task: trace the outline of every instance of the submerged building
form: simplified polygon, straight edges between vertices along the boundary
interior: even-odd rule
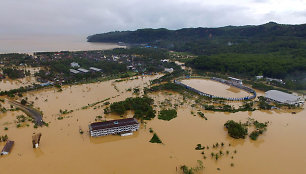
[[[243,85],[243,83],[241,79],[236,78],[232,77],[227,77],[229,78],[231,82],[236,83],[242,85]]]
[[[123,134],[128,135],[125,133],[131,133],[138,130],[139,129],[139,125],[138,121],[134,118],[128,118],[126,119],[122,119],[109,121],[92,123],[89,126],[89,131],[91,136],[93,137],[110,135],[117,134]]]
[[[4,147],[1,152],[1,155],[8,155],[11,151],[12,148],[14,144],[14,141],[7,141]]]
[[[304,104],[304,101],[299,97],[295,95],[291,94],[276,90],[270,90],[266,92],[265,93],[265,98],[267,98],[269,100],[283,104],[295,105],[299,105]]]

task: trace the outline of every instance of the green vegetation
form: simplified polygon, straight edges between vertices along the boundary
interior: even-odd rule
[[[22,105],[26,105],[27,103],[28,102],[24,99],[22,99],[21,102]]]
[[[201,150],[205,149],[205,146],[200,145],[202,144],[197,144],[197,147],[196,145],[195,150]]]
[[[258,136],[264,133],[267,129],[268,123],[270,122],[266,122],[262,123],[257,121],[258,120],[250,119],[250,117],[246,124],[250,126],[254,125],[255,129],[256,128],[254,131],[253,130],[249,136],[252,140],[257,140]]]
[[[104,105],[108,105],[110,103],[105,101],[110,100],[110,98],[107,98],[106,99],[90,104],[86,105],[88,106],[84,106],[80,109],[87,109],[91,107],[96,106],[98,104],[105,102]]]
[[[146,93],[151,92],[155,92],[163,90],[170,90],[176,92],[181,92],[185,90],[185,88],[179,85],[172,83],[166,83],[164,84],[153,86],[150,88],[146,88],[145,91]]]
[[[18,115],[17,117],[16,115],[17,123],[21,123],[26,121],[28,119],[23,115]]]
[[[56,119],[61,120],[65,117],[61,117],[61,116]]]
[[[203,113],[199,111],[200,112],[197,112],[198,115],[206,120],[207,120],[207,117],[203,114],[205,113]]]
[[[257,139],[259,135],[263,134],[267,129],[268,123],[270,122],[266,122],[262,123],[250,118],[249,117],[247,122],[242,124],[241,122],[238,123],[232,120],[227,121],[224,125],[228,130],[228,134],[232,137],[237,139],[242,138],[243,138],[243,140],[248,133],[248,126],[254,126],[255,128],[255,130],[251,132],[252,133],[248,136],[253,140],[255,140]],[[233,152],[236,153],[236,150]]]
[[[121,42],[137,44],[146,44],[153,47],[164,48],[172,51],[190,53],[199,56],[195,58],[187,58],[187,65],[204,72],[218,72],[230,74],[236,76],[253,77],[257,75],[264,75],[265,77],[280,78],[285,79],[286,83],[281,86],[287,89],[293,89],[298,90],[306,89],[306,82],[305,78],[306,68],[306,53],[305,49],[306,43],[306,25],[284,25],[270,22],[266,24],[256,26],[252,25],[246,26],[232,26],[216,28],[186,28],[177,30],[157,29],[141,29],[134,31],[110,32],[111,33],[98,34],[88,37],[88,42]],[[183,56],[180,54],[172,53],[179,57]]]
[[[0,142],[4,142],[8,140],[8,136],[6,135],[2,136],[0,136]]]
[[[271,106],[267,101],[265,97],[260,96],[259,98],[258,96],[259,101],[258,106],[260,109],[266,110],[270,110],[272,108],[272,104]]]
[[[153,135],[150,141],[148,142],[155,143],[162,143],[162,142],[159,137],[158,137],[156,133],[153,133]]]
[[[61,108],[59,112],[64,115],[64,114],[68,114],[73,112],[73,110],[68,111],[67,109],[63,110]]]
[[[21,70],[14,68],[4,68],[3,71],[4,74],[8,76],[8,77],[12,79],[23,78],[25,75],[23,70]]]
[[[150,120],[155,117],[155,112],[152,107],[151,105],[154,103],[154,100],[148,97],[144,96],[143,97],[129,98],[123,101],[115,102],[110,105],[110,112],[122,115],[128,110],[134,110],[134,118],[136,118],[144,120]]]
[[[229,112],[233,113],[243,111],[253,111],[257,109],[253,108],[253,102],[244,102],[244,104],[240,107],[237,109],[236,109],[230,105],[225,104],[217,106],[213,105],[204,104],[203,107],[206,110],[221,112]]]
[[[248,133],[248,130],[243,124],[235,122],[236,121],[231,120],[227,121],[224,125],[228,130],[228,134],[232,137],[236,139],[243,138],[243,140]]]
[[[185,165],[182,165],[180,168],[184,174],[194,174],[199,171],[203,169],[204,168],[203,164],[204,163],[200,160],[197,161],[198,165],[195,167],[189,167]]]
[[[158,119],[165,120],[169,121],[170,120],[177,117],[177,111],[174,109],[164,109],[166,110],[161,110],[158,116]]]

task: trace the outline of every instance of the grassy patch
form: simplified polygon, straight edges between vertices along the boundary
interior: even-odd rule
[[[161,110],[158,116],[158,119],[165,120],[169,121],[170,120],[177,117],[177,111],[174,109],[168,109],[164,110]]]

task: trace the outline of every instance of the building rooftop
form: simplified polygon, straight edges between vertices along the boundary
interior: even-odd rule
[[[78,71],[80,71],[84,73],[86,73],[90,71],[82,68],[79,68]]]
[[[281,91],[275,90],[270,90],[266,92],[265,91],[266,97],[267,98],[283,103],[287,103],[290,104],[288,103],[298,102],[299,98],[299,97],[292,94],[286,93]]]
[[[79,71],[72,69],[70,69],[70,72],[76,74],[80,73],[79,72]]]
[[[227,77],[232,80],[240,81],[242,80],[237,78],[231,77]]]
[[[108,128],[124,126],[128,125],[139,124],[137,120],[134,118],[126,118],[128,119],[123,119],[108,121],[102,122],[98,122],[90,124],[90,130],[96,130]]]
[[[101,71],[101,69],[93,67],[91,67],[88,69],[99,72]]]
[[[11,150],[14,144],[14,141],[10,141],[8,140],[1,152],[1,154],[8,154]]]

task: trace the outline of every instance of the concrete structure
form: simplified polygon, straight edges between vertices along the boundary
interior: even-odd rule
[[[74,74],[76,74],[81,73],[79,71],[72,69],[70,69],[70,72]]]
[[[170,73],[171,73],[175,70],[172,68],[165,68],[164,71]]]
[[[93,71],[100,72],[101,70],[101,69],[93,67],[88,68]]]
[[[73,62],[70,64],[72,68],[79,68],[80,66],[77,62]]]
[[[8,140],[1,152],[1,155],[8,155],[11,151],[12,148],[14,144],[14,141],[10,141]]]
[[[78,69],[77,70],[83,73],[88,73],[90,71],[82,68],[80,68]]]
[[[115,134],[117,134],[130,135],[129,133],[136,131],[139,129],[139,125],[138,121],[134,118],[128,118],[126,119],[114,120],[110,121],[100,122],[93,123],[89,125],[89,130],[90,134],[92,137],[103,136]]]
[[[232,82],[242,85],[243,84],[241,79],[239,79],[232,77],[228,77]]]
[[[255,76],[257,80],[263,79],[263,76]]]
[[[266,94],[265,96],[268,100],[276,102],[283,104],[295,105],[299,105],[304,104],[304,101],[299,97],[295,95],[291,94],[276,90],[270,90],[264,93]]]

